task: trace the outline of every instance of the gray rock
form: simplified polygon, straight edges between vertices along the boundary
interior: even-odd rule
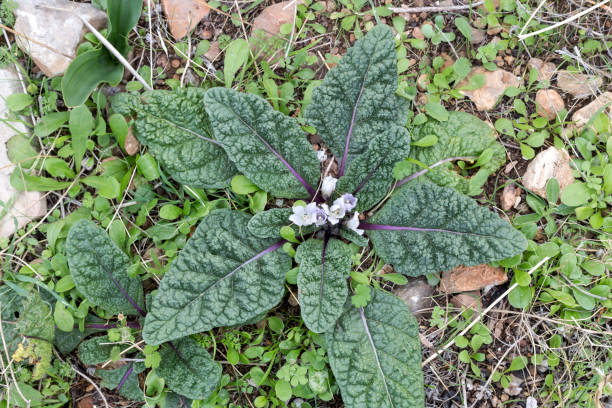
[[[39,68],[49,77],[62,75],[76,55],[77,48],[88,30],[77,14],[83,17],[98,30],[106,25],[107,18],[105,13],[86,3],[77,3],[66,0],[17,0],[16,19],[14,27],[17,32],[24,35],[17,36],[17,43],[20,48],[29,55]],[[64,9],[70,11],[57,11],[44,8],[45,6]]]
[[[597,95],[599,89],[603,83],[603,78],[600,76],[595,76],[571,72],[569,71],[559,71],[557,74],[557,86],[563,91],[572,95],[578,99],[584,98],[593,95]]]
[[[9,119],[9,112],[6,106],[5,101],[8,96],[15,93],[22,93],[23,91],[18,75],[13,67],[0,69],[0,203],[0,238],[9,238],[16,230],[15,221],[19,229],[34,219],[43,216],[46,212],[46,201],[40,192],[17,192],[10,183],[10,176],[14,168],[8,157],[7,144],[9,139],[17,134],[23,134],[28,136],[28,130],[22,122]],[[9,208],[5,214],[5,206]]]
[[[411,278],[406,285],[399,286],[394,289],[394,294],[404,302],[412,312],[418,315],[426,313],[428,308],[434,307],[432,297],[433,291],[433,287],[427,283],[425,278]]]

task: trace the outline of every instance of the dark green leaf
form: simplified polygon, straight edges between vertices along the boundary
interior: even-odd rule
[[[190,337],[186,337],[169,344],[164,344],[160,352],[161,356],[161,362],[156,371],[159,376],[164,378],[169,388],[179,394],[192,399],[201,399],[206,400],[217,387],[221,376],[221,369],[202,345]]]
[[[256,214],[249,220],[248,225],[249,232],[254,235],[261,238],[280,238],[280,228],[293,224],[289,221],[289,217],[293,212],[292,208],[273,208]],[[292,227],[295,231],[295,235],[299,235],[300,230],[303,236],[314,231],[314,226],[305,226],[298,230],[297,226],[293,225]]]
[[[307,140],[296,120],[276,111],[263,99],[257,95],[240,93],[230,89],[214,88],[207,91],[205,95],[205,105],[216,137],[240,171],[258,187],[278,197],[301,198],[312,196],[318,184],[320,170],[315,151]]]
[[[345,150],[348,154],[345,158],[346,164],[350,164],[353,159],[366,151],[373,136],[382,133],[392,124],[405,125],[406,118],[403,113],[400,99],[394,95],[397,88],[397,67],[393,33],[389,26],[377,25],[367,35],[355,43],[342,58],[338,66],[328,72],[322,84],[313,91],[312,100],[304,113],[309,124],[316,127],[317,131],[340,163],[340,174],[343,174],[344,167],[342,163]]]
[[[139,278],[130,278],[126,272],[130,264],[127,257],[110,239],[106,233],[92,222],[87,220],[80,220],[75,223],[70,230],[66,242],[66,255],[73,280],[77,288],[87,299],[92,304],[102,307],[112,313],[136,314],[143,303],[143,294],[142,285]]]
[[[392,295],[385,292],[374,290],[370,304],[364,309],[357,309],[348,304],[333,331],[326,334],[326,339],[330,364],[337,382],[341,389],[343,402],[347,408],[412,408],[424,406],[424,383],[421,368],[421,355],[418,324],[404,303]]]
[[[222,188],[228,186],[231,179],[236,173],[235,167],[223,150],[214,140],[207,113],[204,108],[204,90],[199,88],[180,88],[174,91],[157,91],[149,92],[137,97],[124,94],[117,95],[112,101],[113,109],[125,115],[135,114],[136,118],[133,127],[136,136],[140,142],[147,146],[163,167],[174,179],[181,183],[200,188]]]
[[[283,244],[274,240],[262,239],[251,234],[247,228],[249,217],[244,213],[218,209],[205,218],[164,277],[155,296],[146,319],[143,335],[147,343],[153,345],[217,327],[241,324],[265,312],[277,304],[283,296],[285,275],[290,268],[290,259],[283,251],[277,250]]]
[[[96,375],[102,379],[99,386],[110,389],[116,389],[126,374],[128,374],[127,378],[119,391],[119,394],[128,399],[135,401],[140,401],[144,399],[144,394],[139,385],[138,374],[145,370],[144,363],[137,363],[125,365],[115,369],[107,370],[96,370]],[[127,372],[131,369],[131,372]]]
[[[410,133],[403,127],[395,125],[389,125],[387,129],[379,135],[373,136],[367,150],[363,154],[354,156],[354,160],[348,165],[345,175],[338,180],[336,190],[341,193],[351,193],[358,198],[356,210],[362,212],[371,208],[381,200],[388,192],[393,180],[392,172],[395,164],[407,157],[410,151]]]
[[[398,272],[412,276],[447,270],[459,265],[475,265],[495,260],[507,258],[523,251],[526,247],[526,241],[523,235],[517,231],[507,222],[485,208],[479,207],[474,201],[450,188],[439,187],[429,182],[407,184],[395,193],[382,209],[367,222],[378,226],[368,227],[362,224],[359,228],[372,229],[368,232],[377,254],[386,262],[392,264]]]
[[[331,329],[342,312],[348,293],[346,281],[351,267],[351,257],[352,253],[348,245],[338,240],[332,238],[324,245],[324,240],[310,239],[301,244],[297,249],[295,259],[299,266],[298,283],[299,293],[299,300],[302,318],[309,329],[317,333],[324,333]]]

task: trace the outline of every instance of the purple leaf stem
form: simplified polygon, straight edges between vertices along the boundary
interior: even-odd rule
[[[466,156],[464,157],[453,157],[444,159],[437,162],[431,165],[427,168],[425,168],[399,181],[396,186],[398,187],[426,173],[430,170],[445,163],[458,160],[473,160],[478,158],[470,156]]]
[[[98,259],[99,263],[105,270],[109,276],[111,280],[120,292],[137,311],[142,317],[146,316],[146,312],[137,304],[121,286],[117,280],[114,277],[111,271],[102,263],[100,259],[100,255],[94,250],[94,254]]]
[[[266,147],[269,151],[275,155],[288,169],[292,174],[304,187],[308,192],[313,199],[315,195],[315,189],[311,186],[306,181],[287,161],[283,156],[279,153],[253,128],[246,122],[230,107],[226,106],[233,112],[243,125],[247,127]]]
[[[128,369],[122,378],[119,384],[116,389],[118,391],[120,391],[121,388],[127,380],[129,376],[132,372],[134,367],[134,363],[132,362],[129,367]]]
[[[250,263],[279,248],[287,241],[283,239],[271,246],[265,249],[246,261],[241,264],[229,273],[203,290],[203,291],[207,291],[216,285],[220,282],[230,277],[235,273]]]
[[[354,125],[357,111],[359,104],[365,85],[365,78],[369,71],[370,66],[368,65],[362,81],[362,84],[353,109],[351,121],[349,129],[347,133],[344,152],[341,162],[338,174],[338,178],[343,176],[349,149],[350,140],[352,135]]]

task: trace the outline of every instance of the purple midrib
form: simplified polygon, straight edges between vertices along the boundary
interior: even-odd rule
[[[402,231],[431,232],[435,232],[452,233],[454,234],[463,235],[467,233],[461,232],[448,230],[436,228],[424,228],[405,226],[401,226],[378,224],[360,223],[359,228],[366,230],[386,230],[391,231],[395,230]]]
[[[239,121],[245,126],[265,145],[267,149],[277,157],[287,168],[292,174],[304,187],[310,195],[311,197],[315,197],[315,189],[289,164],[287,160],[270,145],[259,133],[246,122],[242,118],[241,116],[236,113],[232,107],[225,104],[226,108],[230,109]]]
[[[120,390],[132,372],[134,367],[134,363],[132,362],[130,365],[130,366],[124,375],[121,379],[116,389],[117,391],[121,391]]]
[[[361,87],[354,106],[352,114],[351,122],[347,133],[344,151],[338,174],[338,178],[339,177],[343,176],[346,163],[348,155],[349,146],[355,122],[356,115],[357,111],[363,91],[365,87],[365,79],[368,74],[370,68],[371,60],[370,60],[367,68],[362,79]]]

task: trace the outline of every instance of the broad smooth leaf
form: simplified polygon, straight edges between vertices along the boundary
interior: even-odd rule
[[[412,276],[448,270],[460,264],[470,266],[511,257],[525,250],[527,243],[523,235],[488,209],[478,206],[474,201],[451,188],[441,187],[429,182],[425,181],[421,183],[409,183],[394,194],[381,210],[358,228],[367,229],[377,254],[386,262],[392,264],[398,272]]]
[[[67,106],[73,107],[81,105],[85,102],[93,90],[101,83],[106,82],[114,86],[120,82],[123,76],[124,69],[122,65],[117,61],[104,49],[96,49],[79,54],[70,64],[62,80],[62,90],[64,100]]]
[[[218,210],[209,214],[200,224],[178,257],[166,273],[152,302],[151,309],[147,315],[143,335],[147,343],[154,345],[218,327],[242,324],[274,307],[282,299],[285,274],[290,268],[290,258],[280,249],[282,241],[262,239],[251,234],[247,227],[249,216],[238,211]]]
[[[221,370],[218,364],[212,358],[205,348],[195,340],[189,337],[185,337],[170,344],[164,344],[160,350],[161,362],[156,372],[160,377],[164,378],[166,383],[171,390],[192,399],[201,399],[206,400],[217,387],[221,376]]]
[[[326,333],[329,361],[335,377],[341,390],[343,402],[347,408],[415,408],[424,406],[424,382],[421,367],[421,355],[418,324],[406,305],[392,294],[373,289],[371,301],[365,309],[352,307],[349,302],[333,331]]]
[[[66,255],[72,278],[77,288],[87,299],[90,303],[101,307],[114,314],[135,314],[139,312],[142,316],[143,293],[142,284],[139,278],[130,278],[127,273],[129,265],[129,259],[112,241],[104,231],[89,220],[79,220],[72,227],[69,232],[66,243]]]
[[[383,25],[377,25],[366,36],[355,43],[342,58],[338,66],[328,72],[322,84],[314,90],[311,102],[304,113],[308,124],[313,125],[339,162],[339,175],[343,175],[347,164],[366,151],[373,136],[381,133],[392,124],[403,125],[406,120],[399,98],[395,96],[397,85],[397,59],[395,50],[393,33],[390,27]]]
[[[299,290],[299,300],[302,318],[309,329],[317,333],[325,333],[331,329],[342,312],[348,293],[346,280],[350,271],[352,251],[348,245],[339,240],[331,238],[327,241],[316,239],[309,239],[299,246],[296,253],[295,259],[299,266],[299,270],[297,282]]]
[[[216,137],[240,171],[258,187],[278,197],[297,198],[306,198],[313,195],[318,184],[320,169],[315,151],[307,140],[296,120],[275,110],[263,99],[257,95],[241,93],[225,88],[214,88],[207,91],[204,98],[206,110],[209,116]]]
[[[132,29],[138,22],[141,15],[143,0],[108,0],[107,4],[108,24],[109,33],[108,38],[109,42],[125,57],[129,50],[128,40],[127,36]]]
[[[388,192],[393,180],[392,174],[394,166],[397,162],[405,159],[410,152],[410,133],[403,127],[396,125],[391,125],[382,133],[373,137],[366,151],[357,157],[349,164],[345,175],[338,180],[336,190],[341,193],[351,193],[358,198],[356,210],[362,212],[371,208],[383,198]]]
[[[489,161],[483,164],[472,178],[476,180],[481,180],[494,172],[505,163],[505,152],[503,147],[496,141],[493,130],[485,123],[471,114],[457,111],[449,111],[448,121],[440,122],[434,119],[430,119],[421,125],[415,126],[412,130],[412,139],[417,141],[430,135],[435,135],[438,139],[437,143],[432,146],[426,147],[413,146],[410,154],[410,158],[417,160],[427,166],[431,166],[443,160],[460,157],[479,157],[481,153],[488,149],[492,150],[492,155]],[[398,164],[394,170],[394,177],[399,180],[421,171],[425,173],[426,177],[438,185],[453,187],[463,193],[468,193],[472,189],[480,186],[471,186],[471,179],[460,175],[454,170],[454,164],[450,161],[434,167],[429,171],[409,161],[405,161]]]
[[[135,134],[139,141],[148,147],[150,151],[172,177],[180,183],[201,188],[223,188],[228,186],[232,178],[237,172],[235,167],[219,144],[214,140],[208,117],[203,104],[204,90],[199,88],[180,88],[174,91],[157,91],[147,92],[140,96],[131,96],[127,94],[120,94],[113,98],[112,103],[114,110],[127,116],[132,114],[136,116],[133,126]]]
[[[88,51],[76,57],[70,64],[62,81],[62,88],[64,100],[67,105],[73,107],[83,104],[95,88],[101,83],[106,82],[114,86],[120,82],[123,76],[124,67],[105,47]],[[108,26],[108,41],[125,57],[129,51],[127,36],[139,20],[142,8],[142,0],[108,0],[107,4]]]

